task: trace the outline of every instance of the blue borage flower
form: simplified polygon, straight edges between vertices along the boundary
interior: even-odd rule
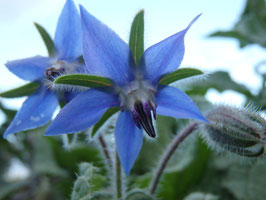
[[[58,106],[58,99],[57,94],[50,91],[45,83],[45,79],[51,80],[62,73],[73,73],[80,65],[77,58],[82,55],[81,23],[79,14],[72,0],[67,0],[62,11],[57,24],[54,42],[56,50],[55,57],[47,57],[39,56],[7,62],[6,66],[10,71],[20,78],[29,81],[34,81],[42,83],[38,90],[27,98],[4,134],[4,138],[10,134],[35,128],[43,125],[50,121],[54,112]]]
[[[125,172],[129,173],[138,155],[142,145],[143,136],[141,128],[144,128],[150,137],[155,137],[155,132],[152,120],[152,114],[156,119],[156,113],[177,118],[189,118],[206,121],[197,107],[185,93],[174,87],[158,85],[160,78],[164,75],[176,70],[183,58],[184,52],[184,36],[193,23],[198,19],[199,15],[189,24],[187,28],[151,47],[146,50],[140,62],[140,66],[136,66],[128,45],[113,31],[90,14],[82,7],[80,6],[83,32],[83,49],[85,62],[88,70],[91,74],[103,76],[109,78],[113,81],[113,87],[106,89],[90,89],[80,94],[62,109],[47,130],[46,135],[54,135],[78,132],[86,129],[98,121],[108,108],[113,107],[120,107],[122,112],[119,115],[115,129],[115,138],[118,154]]]

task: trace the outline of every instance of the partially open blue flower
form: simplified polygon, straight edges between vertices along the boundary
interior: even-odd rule
[[[177,118],[188,118],[206,121],[197,107],[185,93],[174,87],[158,85],[160,78],[164,75],[176,70],[182,61],[184,53],[184,36],[192,24],[197,20],[198,16],[183,30],[155,45],[146,50],[140,62],[140,66],[136,66],[128,45],[113,31],[90,14],[81,6],[81,13],[83,29],[83,49],[85,62],[88,70],[91,74],[98,75],[110,78],[114,84],[113,88],[105,89],[90,89],[78,95],[68,104],[63,108],[52,123],[47,130],[46,135],[54,135],[78,132],[83,130],[94,124],[98,121],[108,108],[113,107],[120,107],[122,112],[119,115],[115,129],[115,139],[119,158],[126,173],[128,175],[137,157],[141,148],[143,139],[142,128],[146,131],[149,136],[155,137],[155,132],[152,119],[152,114],[156,119],[156,113]]]
[[[45,84],[45,79],[51,79],[62,73],[73,73],[80,65],[77,58],[82,55],[81,23],[79,14],[72,0],[67,0],[62,11],[57,24],[54,42],[56,50],[55,57],[47,57],[39,56],[7,62],[6,66],[10,71],[22,79],[29,81],[33,81],[40,82],[41,84],[40,88],[33,94],[27,98],[4,134],[4,136],[18,132],[35,128],[43,125],[50,121],[54,112],[58,106],[58,99],[57,94],[49,90],[49,89]]]

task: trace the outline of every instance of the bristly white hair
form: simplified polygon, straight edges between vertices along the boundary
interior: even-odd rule
[[[261,150],[263,151],[266,147],[266,128],[265,111],[261,111],[259,107],[255,107],[252,103],[249,103],[248,106],[240,108],[241,107],[235,107],[228,105],[218,105],[209,110],[207,117],[211,124],[200,124],[200,134],[211,149],[213,149],[221,153],[225,153],[229,155],[234,155],[244,158],[241,160],[248,160],[252,159],[263,158],[266,156],[263,152],[259,154]],[[237,143],[227,143],[228,138],[222,139],[223,135],[227,135],[233,138],[237,138],[238,140],[249,141],[255,141],[254,145],[250,146],[238,146]],[[247,151],[254,153],[253,157],[247,157]],[[255,137],[250,137],[253,135],[250,131],[254,132],[254,136]],[[255,155],[257,151],[257,155]]]
[[[199,84],[199,82],[203,82],[207,80],[211,75],[211,72],[206,72],[205,70],[204,74],[197,75],[190,77],[185,78],[172,83],[169,85],[172,85],[183,90],[186,90],[194,86],[195,84]]]
[[[45,79],[44,82],[45,86],[46,84],[48,88],[53,91],[59,91],[76,92],[82,92],[90,88],[88,87],[75,85],[63,84],[55,84],[54,81],[57,78],[64,75],[77,74],[88,74],[87,68],[86,68],[85,64],[79,65],[79,67],[77,67],[77,64],[72,64],[74,65],[71,65],[66,68],[67,70],[60,72],[62,71],[57,72],[60,74],[56,77],[52,77],[52,80]]]

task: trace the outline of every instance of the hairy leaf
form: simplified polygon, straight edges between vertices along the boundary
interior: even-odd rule
[[[111,86],[112,84],[112,83],[109,79],[99,76],[94,75],[78,74],[74,74],[70,75],[64,75],[59,77],[54,80],[54,84],[61,84],[78,86],[91,87],[100,87]]]
[[[169,84],[182,79],[190,77],[197,75],[199,75],[203,74],[203,72],[197,69],[191,68],[183,68],[179,69],[162,77],[159,82],[159,84],[165,85],[169,85]]]

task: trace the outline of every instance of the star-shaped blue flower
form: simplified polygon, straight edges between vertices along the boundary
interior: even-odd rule
[[[114,84],[113,88],[105,89],[90,89],[78,95],[68,104],[63,108],[52,123],[47,130],[46,135],[54,135],[78,132],[86,129],[98,121],[108,108],[113,107],[120,107],[122,111],[118,117],[115,129],[115,138],[117,150],[119,157],[125,172],[129,173],[141,149],[143,137],[142,128],[146,131],[149,136],[155,137],[155,132],[151,112],[156,119],[156,113],[177,118],[188,118],[206,121],[197,107],[185,93],[176,88],[168,86],[160,86],[158,83],[161,77],[177,69],[183,59],[184,53],[184,36],[192,24],[198,19],[198,15],[185,29],[147,49],[144,54],[140,62],[140,66],[136,66],[128,45],[113,31],[101,22],[91,15],[81,6],[81,13],[83,32],[83,49],[85,62],[88,70],[91,74],[98,75],[110,78]]]
[[[58,106],[58,98],[57,94],[51,91],[45,84],[45,79],[51,79],[61,73],[73,73],[80,65],[77,60],[78,57],[82,55],[82,41],[81,36],[82,36],[80,16],[72,0],[67,0],[62,11],[58,21],[54,41],[56,52],[55,57],[47,57],[39,56],[7,62],[6,66],[10,71],[20,78],[29,81],[39,82],[41,85],[36,92],[28,97],[5,132],[3,137],[18,132],[36,128],[45,124],[50,121],[54,112]]]

